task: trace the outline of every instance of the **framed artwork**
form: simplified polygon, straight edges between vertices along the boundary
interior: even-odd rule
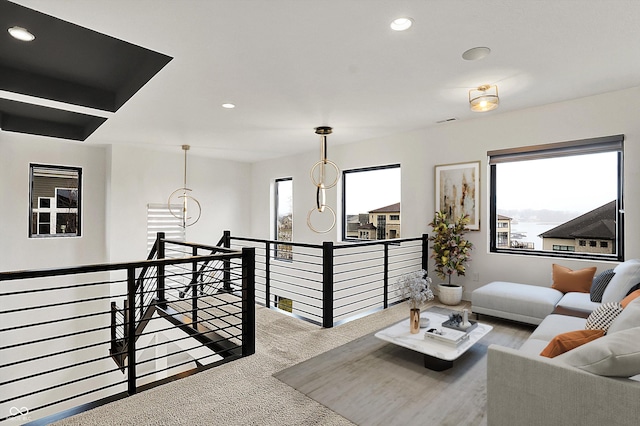
[[[480,160],[475,162],[461,163],[435,166],[435,205],[437,211],[445,211],[448,217],[454,220],[465,214],[469,215],[470,221],[467,227],[470,230],[480,230]]]

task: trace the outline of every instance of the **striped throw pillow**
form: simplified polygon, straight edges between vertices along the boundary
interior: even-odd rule
[[[592,302],[602,302],[602,298],[605,290],[607,286],[615,274],[611,268],[607,270],[603,271],[594,277],[592,283],[590,291],[590,298]]]

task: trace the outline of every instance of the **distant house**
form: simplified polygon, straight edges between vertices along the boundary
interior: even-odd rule
[[[510,244],[511,224],[512,218],[498,214],[497,216],[496,239],[496,247],[501,248],[509,248]]]
[[[616,235],[616,200],[606,204],[558,226],[539,235],[543,240],[543,250],[591,253],[614,254],[616,249],[615,245]]]
[[[348,215],[346,223],[346,238],[359,238],[359,228],[362,224],[359,219],[359,215]]]
[[[375,225],[376,233],[375,239],[379,240],[400,238],[400,203],[397,203],[370,211],[369,212],[369,223]]]
[[[375,239],[375,232],[372,238],[367,237],[363,238],[360,233],[361,226],[365,226],[364,231],[370,229],[366,227],[369,223],[369,215],[366,213],[362,213],[355,215],[347,215],[346,232],[346,238],[369,239]]]
[[[375,240],[376,238],[376,227],[371,223],[367,223],[358,227],[358,238],[362,240]]]

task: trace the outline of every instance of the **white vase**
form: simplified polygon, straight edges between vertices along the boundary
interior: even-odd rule
[[[440,284],[438,286],[438,297],[441,303],[448,305],[456,305],[460,303],[462,299],[462,295],[463,287],[458,285]]]

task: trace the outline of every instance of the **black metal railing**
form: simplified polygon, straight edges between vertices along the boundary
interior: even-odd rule
[[[165,241],[160,235],[152,256],[144,262],[90,265],[67,268],[0,273],[0,420],[34,421],[85,404],[97,404],[126,396],[187,374],[216,366],[255,352],[255,254],[252,248],[235,251],[219,247]],[[187,257],[157,257],[175,249],[189,252]]]
[[[226,230],[222,240],[226,248],[254,247],[256,254],[256,302],[267,307],[276,307],[290,312],[303,319],[327,328],[379,309],[384,309],[400,301],[400,296],[394,291],[393,283],[405,273],[427,268],[429,255],[427,235],[411,238],[357,242],[311,244],[258,239],[233,236]]]

